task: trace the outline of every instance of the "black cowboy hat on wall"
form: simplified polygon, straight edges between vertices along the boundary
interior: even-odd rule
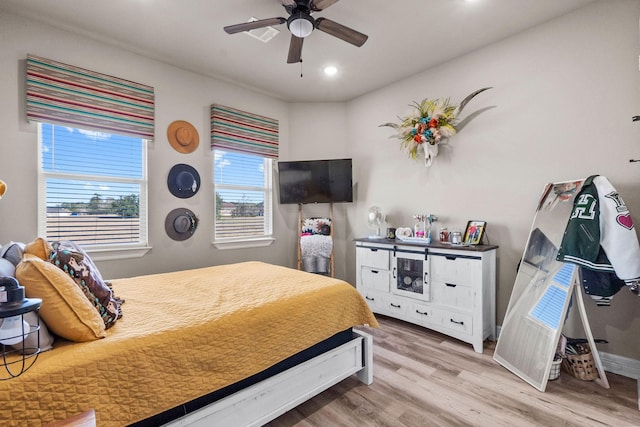
[[[192,166],[185,164],[176,164],[171,169],[168,175],[167,184],[170,192],[175,196],[181,198],[187,198],[191,197],[197,193],[201,183],[199,174]]]
[[[177,241],[182,241],[191,237],[194,233],[197,227],[199,221],[195,214],[191,210],[183,208],[178,208],[171,211],[167,216],[165,220],[165,230],[168,236]]]

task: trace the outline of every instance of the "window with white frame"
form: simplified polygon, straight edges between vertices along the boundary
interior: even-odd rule
[[[273,163],[278,158],[279,146],[279,121],[275,119],[213,103],[211,107],[211,143],[214,159],[215,220],[214,235],[214,242],[218,248],[231,248],[247,246],[265,246],[273,241],[272,197]]]
[[[29,54],[26,63],[26,116],[28,121],[38,123],[39,162],[38,173],[38,234],[50,240],[72,240],[89,250],[99,252],[99,259],[111,259],[143,255],[148,250],[147,227],[147,142],[154,139],[155,121],[155,91],[151,86],[72,65]]]
[[[218,149],[214,149],[214,166],[215,212],[214,242],[218,243],[246,241],[268,239],[272,238],[272,180],[273,160],[265,157],[240,153]]]
[[[135,137],[124,136],[45,123],[38,123],[39,153],[39,234],[49,240],[71,240],[88,249],[103,249],[143,248],[147,246],[147,192],[146,154],[147,140]]]

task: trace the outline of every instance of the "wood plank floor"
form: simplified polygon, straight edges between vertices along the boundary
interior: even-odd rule
[[[302,426],[491,426],[640,426],[636,380],[609,373],[607,375],[611,388],[607,390],[592,381],[581,381],[562,371],[559,379],[549,382],[545,393],[540,392],[492,360],[495,344],[486,340],[483,354],[475,353],[470,345],[426,329],[384,316],[377,316],[381,326],[377,329],[367,329],[374,337],[374,384],[366,386],[351,377],[269,423],[269,427]]]

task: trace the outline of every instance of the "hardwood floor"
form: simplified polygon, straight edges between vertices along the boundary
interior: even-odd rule
[[[367,329],[374,337],[374,384],[366,386],[351,377],[269,423],[269,427],[302,426],[489,426],[640,426],[636,380],[609,373],[607,375],[611,388],[607,390],[592,381],[581,381],[562,371],[559,379],[549,382],[543,394],[500,365],[492,359],[495,343],[486,341],[483,354],[475,353],[470,345],[426,329],[384,316],[377,316],[381,326],[377,329]]]

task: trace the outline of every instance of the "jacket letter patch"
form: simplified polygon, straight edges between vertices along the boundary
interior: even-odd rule
[[[596,199],[592,195],[588,194],[581,194],[577,200],[574,205],[575,207],[572,213],[571,218],[576,218],[588,220],[593,220],[595,217],[595,211]]]

